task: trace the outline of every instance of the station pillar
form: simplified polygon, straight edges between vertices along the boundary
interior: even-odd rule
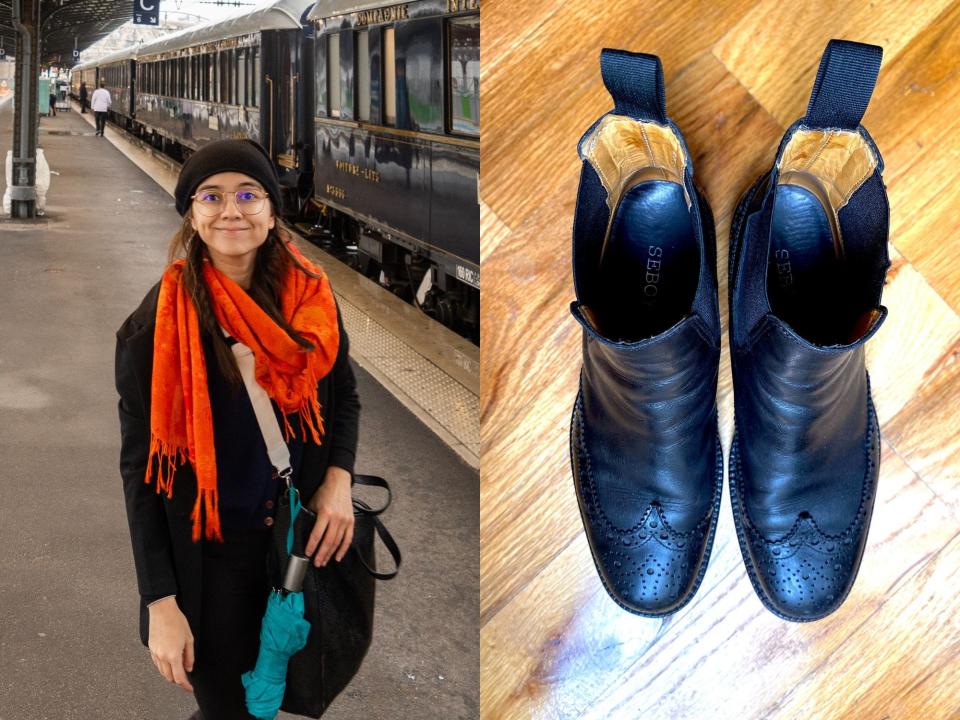
[[[15,111],[14,115],[12,183],[10,187],[11,201],[11,217],[23,219],[36,217],[36,154],[39,120],[38,88],[39,82],[39,48],[40,0],[12,0],[13,23],[17,33],[15,84]]]

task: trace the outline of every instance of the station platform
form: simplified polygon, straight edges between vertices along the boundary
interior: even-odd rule
[[[53,173],[44,216],[32,221],[0,220],[0,541],[0,558],[0,719],[168,720],[188,717],[196,707],[190,695],[159,677],[137,636],[137,591],[118,467],[119,432],[113,374],[115,331],[163,272],[168,241],[181,222],[159,171],[137,167],[112,126],[104,139],[93,135],[92,116],[73,112],[41,118],[39,139]],[[396,580],[379,583],[374,644],[358,677],[325,715],[330,720],[385,718],[470,718],[478,716],[479,478],[470,456],[469,401],[473,354],[436,339],[443,334],[381,337],[377,330],[400,326],[408,312],[381,304],[377,289],[310,247],[327,270],[348,322],[362,407],[357,471],[385,476],[394,488],[394,503],[383,519],[401,546],[405,564]],[[459,402],[464,424],[425,407],[437,402],[416,386],[426,372]],[[0,107],[0,150],[11,148],[12,116],[9,101]],[[434,371],[414,365],[428,351]]]

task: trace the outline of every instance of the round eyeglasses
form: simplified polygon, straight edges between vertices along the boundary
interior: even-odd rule
[[[238,211],[246,215],[254,215],[260,213],[263,209],[267,195],[255,190],[245,189],[243,190],[225,192],[217,190],[204,190],[191,196],[194,204],[203,215],[212,216],[219,214],[225,207],[227,195],[233,194]]]

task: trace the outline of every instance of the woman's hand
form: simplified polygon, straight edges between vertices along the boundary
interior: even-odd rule
[[[317,520],[305,547],[308,558],[316,551],[313,563],[318,567],[325,566],[333,554],[339,563],[348,550],[353,539],[354,523],[350,473],[339,467],[329,466],[323,482],[307,503],[307,507],[317,515]]]
[[[193,692],[193,688],[186,676],[186,671],[192,671],[194,663],[194,639],[187,620],[177,604],[174,596],[170,596],[149,605],[149,632],[148,645],[153,662],[159,671],[167,681],[177,684],[185,690]]]

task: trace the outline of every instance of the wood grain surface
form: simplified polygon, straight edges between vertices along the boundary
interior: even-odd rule
[[[483,273],[481,375],[481,717],[489,718],[827,718],[960,719],[960,368],[960,183],[960,2],[676,2],[488,2],[482,8],[481,256]],[[726,257],[730,217],[738,196],[771,162],[784,129],[804,112],[822,50],[832,36],[879,44],[886,50],[878,84],[864,122],[882,151],[891,210],[891,266],[883,296],[890,317],[866,349],[882,436],[882,461],[878,498],[862,567],[853,591],[838,612],[816,623],[788,624],[766,611],[752,590],[737,546],[726,485],[715,546],[703,584],[692,602],[668,619],[644,619],[621,611],[602,590],[583,532],[569,467],[568,430],[581,360],[581,334],[567,307],[574,298],[570,262],[572,220],[580,168],[575,143],[591,122],[612,106],[599,74],[600,48],[615,47],[658,54],[664,63],[668,111],[688,140],[697,179],[716,214],[723,349],[718,394],[724,450],[729,450],[733,408],[726,331]]]

